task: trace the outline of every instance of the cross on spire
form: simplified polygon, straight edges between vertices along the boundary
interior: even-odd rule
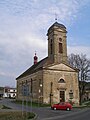
[[[57,21],[57,14],[55,12],[55,21]]]

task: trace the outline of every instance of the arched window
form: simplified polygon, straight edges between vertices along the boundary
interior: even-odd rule
[[[62,38],[59,38],[59,51],[57,52],[62,53],[63,53],[63,49],[62,42]]]
[[[59,38],[59,42],[62,42],[62,38]]]
[[[52,38],[51,40],[50,46],[51,50],[51,55],[52,53]]]
[[[73,91],[71,89],[69,93],[69,98],[72,99],[73,99]]]
[[[65,80],[61,78],[58,82],[59,83],[65,83]]]
[[[59,53],[63,53],[63,50],[62,43],[59,43]]]

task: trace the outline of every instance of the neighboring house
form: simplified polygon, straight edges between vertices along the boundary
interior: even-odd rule
[[[61,101],[71,101],[76,104],[79,104],[79,94],[78,75],[78,69],[73,68],[68,64],[67,55],[67,46],[66,37],[67,39],[66,32],[67,34],[66,28],[65,26],[57,22],[55,22],[48,30],[47,37],[48,35],[48,56],[40,61],[38,62],[37,63],[38,58],[35,53],[34,60],[34,65],[33,65],[18,77],[16,78],[17,82],[17,100],[27,99],[32,98],[33,101],[44,103],[51,103],[49,104],[57,103]]]
[[[4,93],[4,88],[2,87],[0,87],[0,98],[2,98]]]
[[[86,100],[90,100],[90,82],[86,82],[85,91],[83,96],[83,100],[86,101]]]
[[[16,96],[16,88],[6,87],[4,87],[4,92],[3,97],[8,98],[15,98]]]

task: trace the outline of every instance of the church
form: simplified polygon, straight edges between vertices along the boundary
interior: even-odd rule
[[[66,42],[67,36],[66,37],[67,32],[66,28],[64,25],[57,22],[56,22],[48,29],[47,33],[48,41],[48,56],[40,61],[38,61],[38,58],[35,52],[34,60],[34,64],[28,69],[26,71],[16,78],[17,84],[17,98],[15,99],[20,100],[25,99],[29,100],[32,98],[33,101],[47,104],[59,103],[60,101],[71,102],[78,105],[79,103],[79,91],[78,74],[79,70],[75,68],[73,68],[68,64],[67,55],[67,40]]]

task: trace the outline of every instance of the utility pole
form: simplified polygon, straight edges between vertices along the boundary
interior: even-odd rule
[[[54,104],[53,103],[53,91],[52,90],[53,86],[53,82],[51,82],[51,87],[50,98],[50,105]]]

